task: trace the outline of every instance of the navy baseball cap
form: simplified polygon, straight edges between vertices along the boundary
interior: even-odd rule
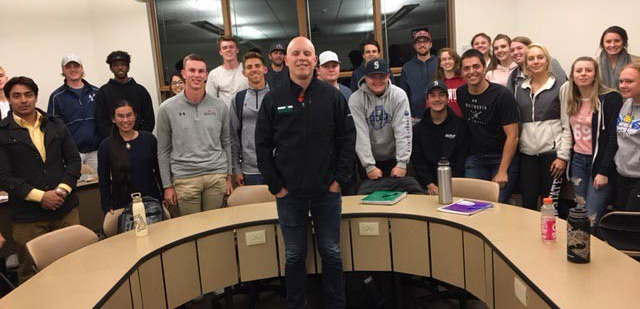
[[[435,80],[428,84],[427,89],[425,93],[427,94],[432,90],[436,88],[439,88],[443,90],[448,97],[448,90],[444,82],[443,81]]]
[[[386,62],[381,58],[375,58],[367,62],[365,69],[365,75],[368,75],[377,73],[390,74],[390,71],[388,66]]]
[[[279,50],[284,52],[285,54],[286,52],[286,50],[283,44],[281,43],[276,43],[272,45],[269,51],[269,53]]]

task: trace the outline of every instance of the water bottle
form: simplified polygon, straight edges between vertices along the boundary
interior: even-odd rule
[[[146,217],[146,212],[145,207],[142,201],[142,197],[140,193],[133,193],[131,195],[133,203],[132,204],[132,210],[134,221],[134,228],[136,232],[136,237],[143,237],[148,235],[148,229]]]
[[[555,208],[553,204],[553,199],[549,197],[543,199],[543,205],[541,209],[541,237],[544,242],[550,242],[555,241],[556,237],[556,221]]]
[[[585,208],[579,206],[574,208],[570,209],[569,215],[567,219],[567,260],[574,263],[588,263],[590,260],[590,220],[588,216],[587,211]]]
[[[452,174],[449,162],[447,158],[442,158],[438,163],[437,175],[438,183],[438,199],[440,204],[452,204]]]

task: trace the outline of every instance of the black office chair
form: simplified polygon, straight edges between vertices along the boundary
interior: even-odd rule
[[[614,211],[603,216],[600,221],[600,230],[604,238],[610,245],[637,260],[640,261],[640,212]]]

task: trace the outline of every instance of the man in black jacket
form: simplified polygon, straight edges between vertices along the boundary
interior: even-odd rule
[[[310,210],[317,238],[318,250],[322,258],[323,284],[326,297],[325,304],[327,308],[345,308],[345,295],[339,244],[341,212],[341,199],[340,188],[350,181],[354,165],[356,132],[346,101],[337,89],[313,77],[317,59],[313,45],[307,38],[299,37],[291,41],[287,49],[286,64],[289,68],[289,81],[282,87],[273,88],[266,94],[259,111],[256,132],[256,146],[258,166],[276,200],[280,224],[285,244],[285,275],[289,308],[306,308],[305,285],[306,276],[305,265],[307,246],[308,215]]]
[[[96,122],[100,133],[103,139],[111,135],[112,127],[113,123],[111,117],[114,102],[123,99],[128,101],[132,106],[136,115],[136,120],[134,126],[134,130],[141,130],[152,132],[155,125],[155,119],[152,102],[150,95],[144,86],[136,83],[134,79],[128,76],[131,58],[127,52],[121,51],[114,51],[108,55],[106,62],[108,63],[111,71],[115,76],[99,89],[96,98]]]
[[[80,223],[77,210],[78,198],[75,192],[76,183],[80,175],[80,155],[63,120],[35,108],[38,91],[37,85],[29,77],[14,77],[5,85],[4,92],[9,100],[12,111],[0,123],[0,187],[8,193],[13,232],[13,237],[18,246],[20,261],[19,278],[22,283],[33,274],[25,259],[25,244],[30,240],[51,231]]]
[[[453,177],[463,177],[466,154],[465,139],[466,125],[463,119],[457,117],[447,105],[448,97],[448,91],[443,81],[434,81],[427,85],[426,102],[429,107],[425,112],[422,120],[413,127],[413,146],[411,160],[416,171],[416,176],[421,186],[427,190],[427,194],[438,195],[437,169],[438,163],[444,157],[450,162]]]

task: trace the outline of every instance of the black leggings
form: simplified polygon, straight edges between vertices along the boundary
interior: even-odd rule
[[[535,156],[532,156],[520,153],[520,185],[523,203],[523,206],[528,209],[537,210],[539,196],[546,197],[551,196],[551,189],[554,182],[554,179],[550,173],[550,167],[552,163],[556,158],[556,154],[551,154]],[[561,182],[556,184],[559,193]]]
[[[616,182],[616,203],[615,207],[617,210],[630,211],[640,211],[640,178],[629,178],[618,174]]]

